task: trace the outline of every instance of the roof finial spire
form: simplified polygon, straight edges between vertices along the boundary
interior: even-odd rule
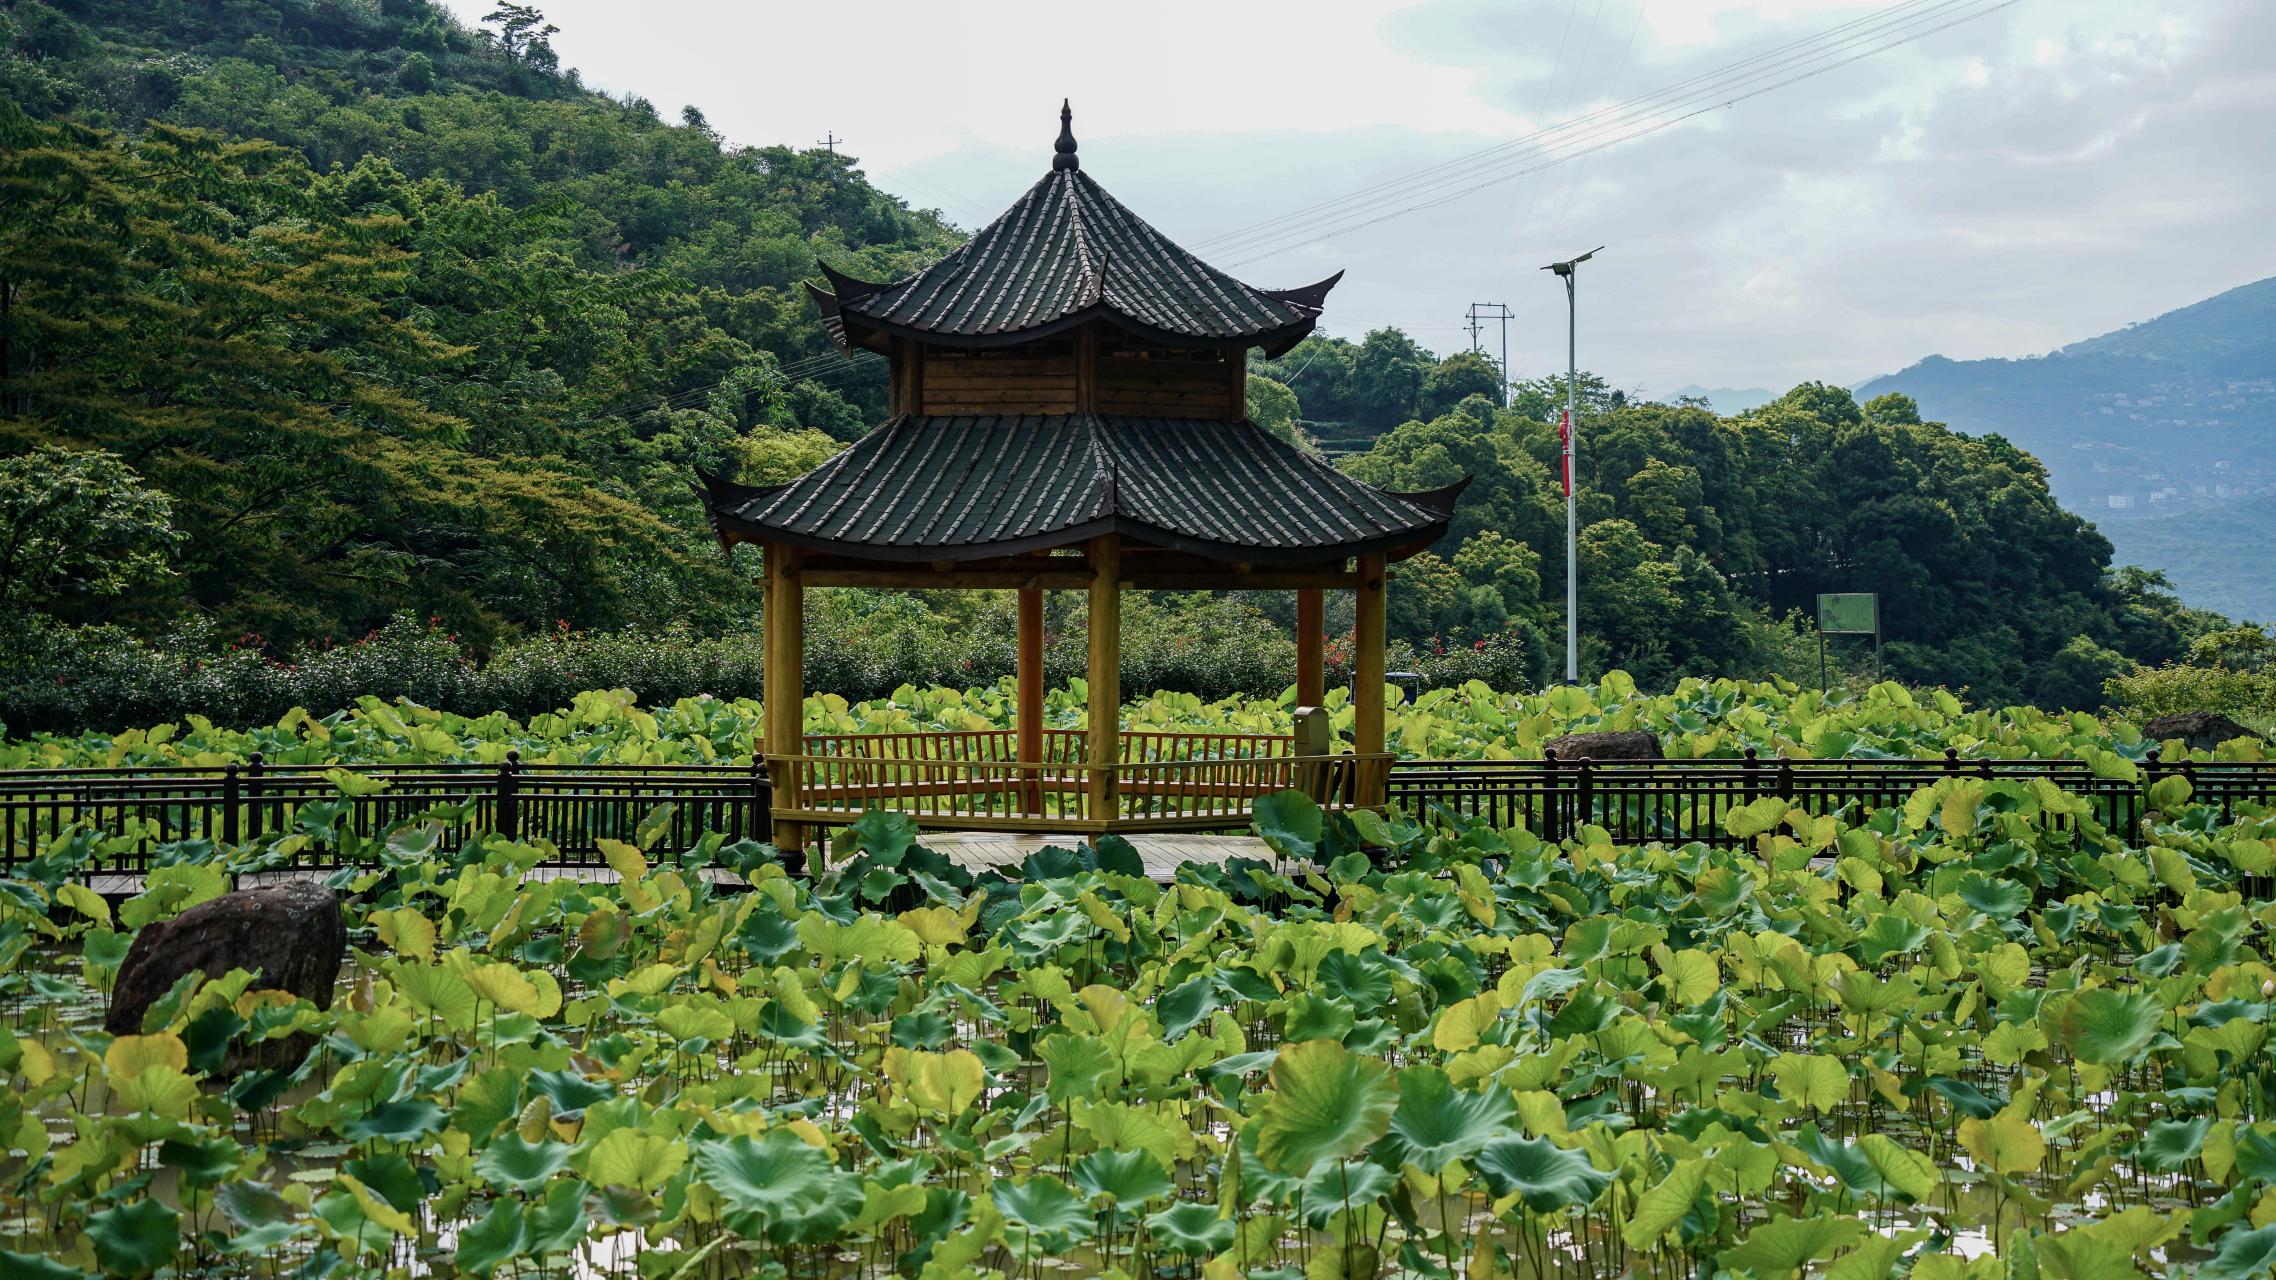
[[[1052,165],[1053,171],[1076,171],[1081,167],[1077,153],[1077,143],[1072,133],[1071,123],[1072,113],[1068,100],[1063,99],[1061,118],[1061,131],[1055,143],[1055,154]]]

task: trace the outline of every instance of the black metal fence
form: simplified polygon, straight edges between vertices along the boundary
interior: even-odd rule
[[[525,765],[512,752],[502,764],[362,765],[345,771],[319,766],[267,766],[257,754],[247,766],[164,769],[107,768],[0,772],[0,867],[13,868],[77,826],[112,839],[132,835],[130,846],[86,866],[87,873],[143,873],[158,845],[203,838],[229,847],[270,834],[290,836],[306,821],[344,827],[366,840],[430,810],[455,810],[459,821],[442,824],[440,848],[453,850],[469,831],[489,831],[518,842],[545,839],[558,851],[547,866],[600,865],[599,839],[633,840],[644,822],[663,826],[658,848],[675,852],[693,846],[706,832],[765,839],[771,796],[762,765]],[[346,795],[332,775],[341,771],[382,786],[366,795]]]
[[[1725,825],[1730,812],[1765,796],[1780,796],[1817,815],[1848,810],[1857,817],[1878,808],[1900,806],[1920,788],[1953,776],[2023,782],[2038,777],[2093,803],[2095,820],[2114,832],[2134,834],[2148,809],[2147,788],[2174,773],[2191,779],[2194,800],[2219,806],[2224,821],[2234,819],[2236,802],[2276,800],[2276,763],[2141,762],[2138,782],[2098,777],[2086,763],[2074,760],[1962,759],[1950,749],[1942,760],[1759,760],[1751,749],[1742,758],[1707,760],[1625,760],[1401,761],[1393,770],[1389,786],[1390,804],[1418,815],[1436,807],[1464,817],[1483,817],[1499,828],[1524,827],[1547,839],[1562,839],[1588,825],[1600,826],[1618,844],[1697,841],[1719,848],[1743,844]]]
[[[526,765],[511,755],[501,764],[360,766],[346,772],[383,786],[365,795],[346,795],[326,767],[251,764],[211,768],[0,771],[0,870],[13,870],[77,826],[125,845],[81,868],[87,874],[139,874],[160,845],[191,838],[227,845],[341,821],[359,837],[372,838],[424,812],[451,807],[463,818],[440,829],[445,851],[471,831],[488,830],[518,841],[545,840],[557,851],[548,866],[599,866],[601,838],[633,841],[644,822],[662,825],[656,849],[673,853],[693,846],[707,831],[765,840],[772,794],[762,765]],[[2081,761],[1965,759],[1950,751],[1942,760],[1794,760],[1572,761],[1403,761],[1391,770],[1390,804],[1420,815],[1434,808],[1559,840],[1596,824],[1619,843],[1698,841],[1725,848],[1741,843],[1725,826],[1730,811],[1770,794],[1790,799],[1811,813],[1863,812],[1902,804],[1919,788],[1951,776],[2020,781],[2041,777],[2094,803],[2096,820],[2113,831],[2135,833],[2147,808],[2146,788],[2171,773],[2189,777],[2196,797],[2232,819],[2237,801],[2276,801],[2276,763],[2143,763],[2139,782],[2099,778]]]

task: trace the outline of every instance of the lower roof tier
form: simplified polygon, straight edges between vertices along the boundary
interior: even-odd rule
[[[701,491],[712,525],[722,536],[883,560],[957,561],[1056,547],[1109,533],[1214,558],[1266,564],[1300,564],[1424,546],[1443,536],[1464,482],[1426,494],[1391,493],[1360,482],[1245,421],[1079,415],[905,415],[886,423],[818,468],[782,486],[747,487],[704,475]]]

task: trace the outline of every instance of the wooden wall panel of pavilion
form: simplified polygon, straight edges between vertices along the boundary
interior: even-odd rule
[[[699,490],[722,544],[758,543],[766,566],[768,766],[777,788],[776,843],[801,845],[806,824],[836,825],[873,803],[908,810],[927,826],[1048,831],[1203,830],[1242,826],[1254,795],[1294,785],[1338,805],[1380,805],[1389,762],[1383,743],[1384,567],[1443,537],[1461,486],[1415,495],[1376,490],[1270,436],[1245,418],[1247,351],[1278,355],[1311,331],[1337,278],[1282,292],[1255,289],[1201,262],[1136,217],[1081,171],[1066,110],[1050,174],[955,253],[896,282],[867,283],[820,264],[827,284],[807,286],[835,342],[890,357],[893,417],[823,466],[787,484],[756,489],[705,475]],[[1353,590],[1357,601],[1352,752],[1307,754],[1280,737],[1185,747],[1148,738],[1141,752],[1204,758],[1135,760],[1119,732],[1119,593],[1124,589],[1297,590],[1300,703],[1321,703],[1323,591]],[[848,586],[1019,591],[1019,670],[1012,760],[999,734],[814,741],[802,735],[803,591]],[[1053,588],[1088,593],[1090,708],[1083,763],[1044,759],[1040,593]]]

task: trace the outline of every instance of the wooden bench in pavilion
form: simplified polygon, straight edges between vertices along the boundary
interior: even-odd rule
[[[722,545],[757,543],[765,559],[766,751],[777,845],[802,848],[808,828],[844,825],[871,807],[903,810],[928,829],[1061,833],[1205,831],[1244,826],[1256,796],[1296,788],[1335,808],[1382,805],[1391,757],[1384,750],[1384,568],[1443,537],[1461,486],[1415,495],[1377,490],[1276,438],[1246,419],[1247,350],[1281,355],[1313,330],[1336,276],[1298,290],[1260,291],[1219,272],[1165,238],[1082,173],[1066,107],[1051,171],[1006,212],[944,259],[893,283],[867,283],[820,264],[828,286],[808,285],[834,342],[890,357],[892,418],[831,460],[787,484],[757,488],[703,475],[700,491]],[[803,592],[816,587],[1015,590],[1019,597],[1015,727],[1001,732],[806,737],[803,733]],[[1322,703],[1324,591],[1351,590],[1357,597],[1352,751],[1333,752],[1323,715],[1298,718],[1312,737],[1121,733],[1119,594],[1123,589],[1297,591],[1299,704]],[[1088,593],[1088,730],[1047,730],[1043,714],[1043,591]]]

